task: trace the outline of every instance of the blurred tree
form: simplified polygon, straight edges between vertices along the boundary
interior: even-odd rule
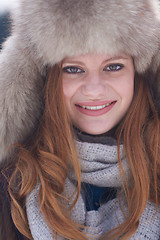
[[[5,13],[7,14],[0,15],[0,49],[2,48],[2,44],[9,35],[10,31],[10,20],[9,13]]]

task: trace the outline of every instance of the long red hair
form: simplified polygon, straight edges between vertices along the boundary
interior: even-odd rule
[[[61,71],[61,67],[57,65],[52,68],[49,71],[44,93],[44,112],[34,135],[28,144],[24,146],[19,145],[19,152],[15,170],[10,180],[10,185],[9,189],[12,201],[11,207],[13,220],[20,232],[30,239],[33,239],[29,229],[25,208],[25,198],[40,182],[39,199],[40,208],[46,221],[53,231],[54,235],[59,234],[68,239],[84,240],[88,237],[80,230],[84,227],[77,224],[70,219],[70,213],[71,209],[75,204],[80,193],[81,182],[80,169],[73,141],[73,134],[72,127],[68,118],[63,95]],[[160,130],[159,117],[153,103],[149,87],[148,80],[146,80],[144,75],[140,76],[136,73],[135,80],[135,91],[133,100],[129,110],[117,129],[116,133],[117,139],[118,157],[120,172],[123,182],[123,186],[122,191],[125,195],[129,211],[129,215],[125,217],[125,221],[115,229],[104,236],[104,239],[115,239],[120,238],[124,240],[129,238],[135,232],[138,227],[140,217],[146,205],[148,199],[154,202],[158,205],[159,201],[160,189],[158,182],[160,175],[159,169]],[[66,208],[67,204],[62,204],[64,185],[68,172],[68,167],[72,167],[76,173],[77,183],[77,192],[69,199],[64,200],[70,202],[74,199],[70,209]],[[123,140],[124,148],[124,153],[128,160],[131,171],[131,182],[127,182],[122,166],[119,151],[120,141]],[[17,187],[17,180],[19,184]]]

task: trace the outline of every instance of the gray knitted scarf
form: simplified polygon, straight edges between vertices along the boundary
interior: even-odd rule
[[[82,182],[93,184],[102,187],[114,187],[118,189],[121,187],[122,183],[119,174],[119,170],[117,158],[117,149],[116,145],[107,145],[95,143],[82,142],[76,141],[76,146],[82,171]],[[71,218],[76,222],[87,226],[86,233],[93,235],[91,239],[99,240],[106,233],[117,226],[125,220],[119,206],[119,203],[117,198],[111,200],[101,205],[98,210],[86,211],[85,202],[83,198],[83,194],[81,194],[76,204],[71,213]],[[34,240],[53,240],[52,231],[48,226],[41,213],[38,201],[38,187],[26,198],[26,207],[28,220],[31,232]],[[160,211],[159,207],[155,216],[156,207],[154,203],[148,202],[146,207],[140,219],[140,223],[137,232],[129,240],[158,240],[160,235]],[[74,192],[75,186],[73,182],[74,174],[71,173],[67,180],[66,178],[64,196],[69,197]],[[123,157],[123,145],[120,149],[123,167],[127,177],[129,174],[129,169],[126,161]],[[64,237],[58,236],[57,240],[64,240]],[[124,203],[123,209],[127,212],[127,208]]]

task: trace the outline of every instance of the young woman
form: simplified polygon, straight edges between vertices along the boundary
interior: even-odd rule
[[[160,172],[160,150],[159,93],[159,63],[160,25],[159,4],[158,0],[134,0],[130,1],[98,0],[83,1],[79,0],[51,0],[41,1],[22,0],[13,15],[13,29],[0,54],[0,102],[1,114],[0,118],[1,168],[0,203],[2,207],[0,213],[1,239],[74,239],[78,240],[87,239],[103,239],[158,240],[160,236],[160,190],[159,186]]]

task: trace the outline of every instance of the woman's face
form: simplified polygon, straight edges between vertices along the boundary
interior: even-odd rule
[[[112,56],[104,54],[88,54],[65,58],[62,66],[63,70],[62,78],[63,82],[63,88],[68,114],[73,124],[81,130],[92,135],[102,134],[110,130],[117,125],[126,113],[132,101],[134,90],[134,68],[132,58],[125,54],[121,54],[118,56]]]

